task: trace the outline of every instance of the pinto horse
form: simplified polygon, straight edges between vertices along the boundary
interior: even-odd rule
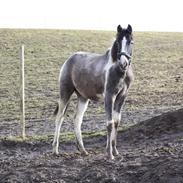
[[[116,38],[111,48],[105,52],[107,53],[101,55],[93,53],[79,52],[74,54],[69,58],[65,62],[62,67],[60,71],[59,81],[60,89],[60,96],[57,108],[55,112],[56,116],[56,125],[54,139],[53,144],[53,152],[58,154],[59,140],[60,130],[62,123],[64,119],[64,115],[67,109],[71,95],[75,92],[78,98],[77,109],[74,121],[75,134],[79,149],[83,154],[87,155],[89,153],[85,150],[83,142],[81,130],[81,126],[83,119],[83,115],[87,108],[89,100],[97,100],[103,97],[104,99],[105,108],[107,124],[107,145],[106,149],[110,159],[114,159],[114,155],[115,156],[119,154],[116,147],[117,129],[121,119],[121,109],[125,101],[130,86],[133,80],[133,74],[131,61],[132,55],[132,49],[133,39],[132,28],[129,24],[127,28],[123,28],[118,24]]]

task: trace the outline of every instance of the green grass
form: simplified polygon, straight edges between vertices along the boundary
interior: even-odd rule
[[[24,139],[20,136],[11,136],[4,138],[0,138],[0,140],[10,142],[24,143],[25,142],[52,142],[53,140],[53,135],[43,134],[45,135],[40,135],[28,136]],[[84,139],[91,138],[102,137],[106,137],[107,133],[107,131],[105,130],[100,130],[102,131],[90,132],[82,132],[82,136]],[[64,142],[68,142],[76,140],[75,139],[75,134],[72,132],[62,132],[60,135],[60,141]],[[118,132],[122,132],[130,128],[132,126],[130,125],[122,128],[123,127],[119,127]]]
[[[19,52],[21,44],[25,44],[25,83],[26,105],[26,120],[35,119],[52,118],[51,114],[55,108],[58,97],[58,79],[60,67],[69,56],[75,52],[80,51],[86,51],[100,53],[104,53],[111,45],[115,36],[115,32],[101,31],[83,31],[61,30],[26,30],[0,29],[0,100],[1,98],[0,107],[1,110],[0,121],[7,120],[11,121],[19,119]],[[166,33],[144,32],[134,32],[134,38],[135,44],[134,46],[133,65],[135,76],[135,80],[129,92],[129,96],[125,106],[127,110],[134,110],[148,107],[175,106],[182,105],[183,97],[183,33]],[[103,110],[102,103],[92,105],[92,108],[88,108],[87,115],[91,116],[100,114]],[[75,99],[69,110],[69,115],[74,114]]]
[[[0,138],[0,140],[4,141],[4,140],[8,142],[15,142],[19,143],[28,142],[37,142],[35,141],[42,142],[40,141],[45,142],[52,142],[53,140],[53,135],[49,135],[45,134],[47,135],[41,135],[27,136],[24,140],[22,137],[18,136],[13,136],[5,138]],[[75,137],[74,133],[70,132],[65,132],[60,134],[60,141],[65,142],[74,141],[75,139]],[[93,132],[89,132],[85,133],[87,132],[82,133],[83,138],[87,138],[98,137],[106,136],[106,131],[102,130],[103,131]]]

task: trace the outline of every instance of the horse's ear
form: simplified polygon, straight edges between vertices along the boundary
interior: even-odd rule
[[[122,32],[122,29],[121,25],[118,25],[117,30],[118,33]]]
[[[127,30],[131,35],[132,31],[132,27],[129,23],[128,25]]]

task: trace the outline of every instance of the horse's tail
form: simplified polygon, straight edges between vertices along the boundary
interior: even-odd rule
[[[58,112],[59,108],[59,105],[58,102],[55,110],[53,114],[56,116]]]

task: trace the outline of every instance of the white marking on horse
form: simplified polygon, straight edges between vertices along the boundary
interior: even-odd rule
[[[83,51],[79,51],[74,54],[86,54],[88,53]]]
[[[125,36],[124,36],[122,40],[122,44],[120,45],[122,45],[121,50],[121,52],[126,52],[127,50],[126,51],[126,46],[127,40]]]
[[[59,107],[58,112],[56,119],[56,128],[54,137],[53,146],[53,152],[57,154],[58,154],[59,141],[59,137],[60,129],[64,119],[64,113],[66,109],[66,107],[60,99],[59,103]]]
[[[106,64],[104,69],[105,73],[105,78],[104,89],[103,96],[105,96],[107,81],[108,77],[110,68],[114,65],[113,61],[112,60],[111,53],[109,53],[109,58],[107,64]]]
[[[115,141],[116,137],[116,134],[114,121],[113,119],[107,122],[107,126],[111,125],[111,133],[109,137],[107,139],[107,150],[109,147],[110,153],[110,158],[113,159],[114,159],[114,157],[112,153],[112,141]]]
[[[77,140],[79,144],[79,146],[83,149],[81,149],[83,153],[88,154],[85,149],[83,143],[81,131],[81,126],[83,119],[84,112],[86,111],[88,104],[88,100],[84,101],[83,101],[80,99],[78,99],[77,111],[76,114],[74,123],[75,133]]]
[[[124,36],[122,40],[121,46],[122,44],[121,51],[122,52],[127,53],[127,40],[125,36]],[[127,62],[129,62],[127,58],[125,57],[127,56],[122,55],[120,60],[122,64],[122,65],[126,62],[128,66],[130,64]]]
[[[113,120],[116,121],[120,122],[121,118],[121,114],[118,112],[114,110],[113,109],[113,113],[112,117],[113,115]]]

